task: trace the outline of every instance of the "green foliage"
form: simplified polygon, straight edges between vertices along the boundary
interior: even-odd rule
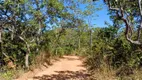
[[[0,28],[0,33],[2,33],[2,42],[0,42],[0,66],[7,66],[6,62],[11,61],[18,67],[22,67],[23,68],[27,67],[26,62],[27,60],[29,65],[32,65],[33,63],[38,63],[38,61],[36,62],[36,58],[40,58],[41,62],[45,61],[50,62],[44,59],[56,56],[60,56],[74,54],[84,56],[86,57],[86,64],[89,70],[94,70],[102,68],[105,64],[110,68],[123,70],[127,67],[131,69],[136,68],[140,68],[142,64],[142,54],[141,47],[130,43],[124,39],[124,35],[122,35],[123,30],[118,29],[118,25],[122,26],[122,22],[117,21],[116,18],[112,17],[116,23],[114,26],[109,25],[106,23],[108,27],[104,28],[94,28],[92,23],[89,21],[93,21],[94,17],[94,12],[102,8],[96,8],[94,4],[89,0],[73,0],[69,1],[65,0],[30,0],[32,1],[24,0],[20,0],[16,1],[8,0],[9,1],[0,2],[0,14],[1,18],[0,20],[3,24]],[[134,8],[130,9],[128,8],[133,7],[124,2],[128,0],[121,0],[117,2],[112,0],[111,1],[112,5],[118,7],[120,6],[120,1],[127,5],[126,10],[127,14],[132,12],[135,14],[138,10]],[[3,78],[4,76],[8,80],[7,76],[13,76],[11,71],[3,74]],[[84,10],[80,9],[80,5],[84,5]],[[132,17],[130,16],[132,22],[136,16]],[[29,60],[24,59],[28,55]],[[131,37],[135,39],[135,35]],[[114,12],[110,12],[111,15]],[[40,53],[43,51],[45,53]],[[114,5],[117,3],[118,5]],[[137,5],[133,5],[134,7]],[[135,30],[134,33],[136,35]],[[134,14],[129,14],[132,15]]]
[[[94,31],[94,35],[92,52],[90,52],[86,55],[88,56],[85,62],[85,63],[90,71],[98,70],[98,69],[102,70],[106,67],[110,69],[117,70],[116,75],[120,77],[127,76],[134,73],[134,69],[139,69],[141,66],[142,59],[140,58],[142,57],[141,52],[142,52],[140,48],[142,47],[129,43],[127,40],[126,41],[123,35],[121,34],[118,35],[117,33],[118,29],[114,27],[109,27],[107,28],[96,28]],[[121,33],[123,32],[118,32]]]

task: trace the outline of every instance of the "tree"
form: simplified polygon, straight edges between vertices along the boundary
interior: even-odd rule
[[[141,0],[104,0],[105,4],[109,7],[109,10],[111,14],[113,17],[113,19],[118,20],[124,21],[123,22],[125,25],[125,36],[128,41],[134,44],[141,45],[141,41],[140,37],[141,38],[142,22],[142,13]],[[136,30],[134,29],[138,28],[137,31],[137,37],[136,39],[133,38],[135,34],[134,32],[136,32]]]

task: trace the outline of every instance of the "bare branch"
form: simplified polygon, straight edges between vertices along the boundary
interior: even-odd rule
[[[130,38],[132,37],[132,33],[133,31],[132,31],[132,25],[131,25],[131,22],[129,21],[129,15],[127,14],[127,12],[124,11],[121,5],[120,8],[113,8],[111,7],[110,0],[104,0],[104,1],[108,6],[109,7],[109,10],[113,10],[113,11],[116,11],[116,14],[119,19],[122,20],[125,23],[125,26],[126,26],[126,30],[125,30],[125,36],[128,41],[134,44],[141,45],[140,41],[139,42],[140,34],[141,34],[140,31],[142,29],[142,8],[141,8],[141,0],[139,0],[140,15],[141,14],[141,22],[140,22],[140,26],[138,30],[138,36],[137,37],[139,38],[135,41]],[[125,14],[125,17],[124,17]],[[127,17],[125,18],[125,17]],[[129,35],[130,34],[130,35]]]
[[[2,41],[2,28],[0,26],[0,44]]]
[[[129,35],[125,35],[127,40],[132,43],[134,44],[141,45],[141,43],[137,40],[138,41],[134,41],[127,36]]]
[[[138,0],[139,7],[141,16],[142,16],[142,9],[141,4],[141,0]]]
[[[27,51],[29,52],[26,53],[25,60],[25,65],[29,70],[29,61],[28,63],[29,59],[29,54],[31,53],[29,44],[28,43],[22,36],[20,36],[18,37],[26,43]]]
[[[137,40],[141,39],[140,38],[141,31],[142,27],[142,9],[141,4],[141,0],[138,1],[139,6],[140,16],[141,17],[140,24],[138,28],[138,33]]]
[[[26,45],[26,46],[28,50],[28,53],[32,52],[30,50],[30,48],[28,42],[21,36],[18,37],[27,44]]]

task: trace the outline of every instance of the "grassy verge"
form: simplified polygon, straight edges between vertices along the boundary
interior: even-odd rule
[[[19,77],[20,75],[24,73],[24,70],[20,69],[14,70],[10,69],[12,70],[1,71],[0,74],[0,80],[12,80]]]

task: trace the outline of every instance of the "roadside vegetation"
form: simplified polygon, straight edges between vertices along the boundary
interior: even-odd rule
[[[97,17],[96,12],[102,9],[101,5],[96,7],[96,3],[100,0],[15,0],[17,1],[9,0],[0,0],[0,80],[10,80],[14,78],[18,78],[19,76],[27,71],[32,70],[37,67],[44,64],[49,65],[51,64],[51,59],[57,57],[61,57],[64,55],[76,55],[85,58],[84,64],[87,68],[89,73],[92,75],[90,78],[96,80],[112,80],[116,79],[121,80],[140,80],[142,77],[142,73],[141,69],[142,65],[142,58],[141,33],[142,19],[141,4],[141,0],[136,1],[126,0],[103,0],[104,4],[108,7],[108,13],[110,16],[110,18],[113,22],[113,24],[109,24],[107,21],[105,27],[99,26],[94,25],[92,21]]]

